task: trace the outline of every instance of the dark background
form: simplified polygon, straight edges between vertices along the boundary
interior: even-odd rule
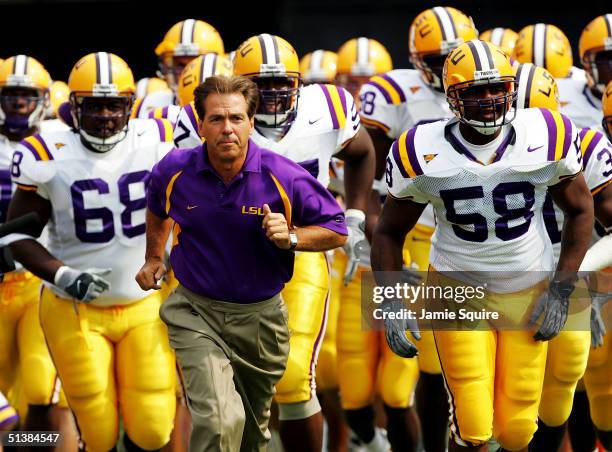
[[[159,3],[132,0],[80,1],[52,0],[0,0],[0,58],[22,53],[35,57],[48,69],[53,79],[66,80],[74,63],[85,54],[101,50],[116,53],[127,61],[137,78],[154,75],[157,65],[154,49],[174,23],[187,18],[203,19],[216,27],[223,37],[227,51],[234,50],[246,37],[265,32],[280,35],[293,44],[300,56],[317,48],[336,50],[344,41],[357,36],[373,37],[383,43],[391,53],[396,68],[408,67],[408,29],[413,18],[424,9],[439,5],[453,6],[472,16],[479,31],[498,26],[509,27],[518,32],[523,26],[539,22],[555,24],[567,34],[574,49],[574,64],[578,65],[577,49],[580,32],[589,21],[599,15],[612,12],[612,2],[601,0],[563,2],[509,1],[481,0],[441,3],[410,0],[260,0],[251,2],[226,0],[191,2],[172,0]]]

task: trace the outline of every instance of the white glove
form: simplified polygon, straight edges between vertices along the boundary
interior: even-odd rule
[[[548,289],[541,294],[529,319],[529,325],[534,327],[539,317],[543,315],[542,323],[533,338],[538,341],[547,341],[552,339],[559,334],[567,321],[569,305],[569,298],[575,286],[571,283],[560,281],[552,281],[549,285]]]
[[[365,234],[365,213],[357,209],[348,209],[345,214],[345,217],[348,230],[348,239],[343,248],[347,255],[348,259],[343,280],[346,287],[353,278],[358,268],[361,253],[364,247],[367,246],[367,240]]]
[[[97,298],[106,290],[110,290],[110,283],[102,277],[111,273],[112,269],[91,268],[84,270],[75,269],[68,266],[62,266],[57,271],[54,277],[54,284],[65,292],[70,296],[80,301],[89,302]]]

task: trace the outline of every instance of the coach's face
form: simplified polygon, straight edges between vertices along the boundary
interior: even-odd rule
[[[253,118],[248,118],[247,103],[243,95],[239,93],[229,94],[220,94],[212,93],[205,99],[205,115],[200,124],[199,134],[206,140],[209,155],[214,159],[227,162],[232,161],[244,155],[248,148],[248,140],[253,128]]]

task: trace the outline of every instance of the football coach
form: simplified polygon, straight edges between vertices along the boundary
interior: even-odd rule
[[[192,416],[191,451],[212,451],[265,450],[270,436],[268,425],[274,386],[284,372],[289,351],[289,334],[286,308],[279,293],[292,276],[295,251],[323,251],[342,246],[348,237],[343,211],[326,188],[297,164],[271,151],[259,147],[250,139],[258,100],[257,86],[246,77],[209,77],[194,91],[194,102],[200,121],[198,128],[205,144],[192,149],[176,149],[167,154],[153,169],[147,191],[146,234],[147,245],[145,263],[135,279],[144,290],[161,288],[158,282],[166,272],[163,260],[166,241],[173,221],[174,239],[170,261],[179,285],[162,306],[159,314],[168,327],[170,342],[175,351],[186,388],[187,402]]]

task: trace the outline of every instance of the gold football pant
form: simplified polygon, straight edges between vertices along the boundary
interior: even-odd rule
[[[57,297],[51,290],[45,288],[42,294],[40,312],[41,324],[54,362],[60,375],[69,405],[75,416],[79,430],[87,451],[104,452],[113,448],[118,439],[120,410],[125,430],[130,439],[141,448],[150,450],[159,449],[169,441],[175,412],[175,371],[174,356],[170,348],[166,327],[159,317],[160,296],[159,291],[133,304],[101,308]]]
[[[340,296],[343,284],[343,279],[347,258],[345,253],[339,249],[334,250],[333,259],[331,267],[328,318],[326,329],[318,359],[316,377],[316,383],[319,390],[338,389],[337,360],[337,329],[340,304]]]
[[[57,403],[60,389],[56,371],[49,355],[38,317],[39,300],[41,281],[29,272],[25,271],[19,271],[5,275],[5,279],[0,285],[0,391],[8,394],[10,389],[19,378],[20,393],[23,405],[45,405]]]
[[[526,448],[537,428],[537,420],[546,364],[547,343],[533,340],[533,331],[453,330],[434,329],[434,336],[449,397],[451,410],[451,434],[456,443],[463,445],[480,445],[485,443],[493,435],[504,449],[512,451]],[[488,294],[488,306],[492,308],[523,298],[529,303],[535,301],[545,288],[545,284],[539,284],[520,292],[508,294]],[[441,286],[462,284],[438,273],[430,267],[427,284]]]
[[[329,286],[329,269],[325,254],[317,252],[296,253],[293,278],[286,285],[281,294],[289,313],[289,328],[291,333],[289,357],[284,374],[276,386],[275,400],[280,404],[291,404],[309,401],[316,395],[315,370],[317,358],[325,330],[327,321]]]
[[[429,259],[431,244],[431,239],[434,229],[423,225],[417,224],[406,237],[404,244],[403,253],[404,261],[406,265],[416,264],[421,272],[426,272],[429,266]],[[421,330],[421,340],[414,342],[419,351],[417,359],[420,370],[429,374],[441,374],[441,370],[438,356],[435,345],[433,334],[432,330]]]
[[[362,326],[361,285],[362,273],[371,270],[360,266],[354,278],[347,287],[342,286],[340,312],[338,322],[338,377],[340,388],[342,407],[347,410],[362,408],[372,403],[377,388],[385,404],[394,408],[404,408],[409,407],[418,376],[418,364],[416,359],[404,359],[392,352],[388,346],[383,331],[363,331]]]
[[[590,349],[586,372],[583,379],[590,405],[590,412],[593,422],[598,429],[602,431],[612,431],[612,342],[611,333],[609,330],[604,339],[603,346]]]

